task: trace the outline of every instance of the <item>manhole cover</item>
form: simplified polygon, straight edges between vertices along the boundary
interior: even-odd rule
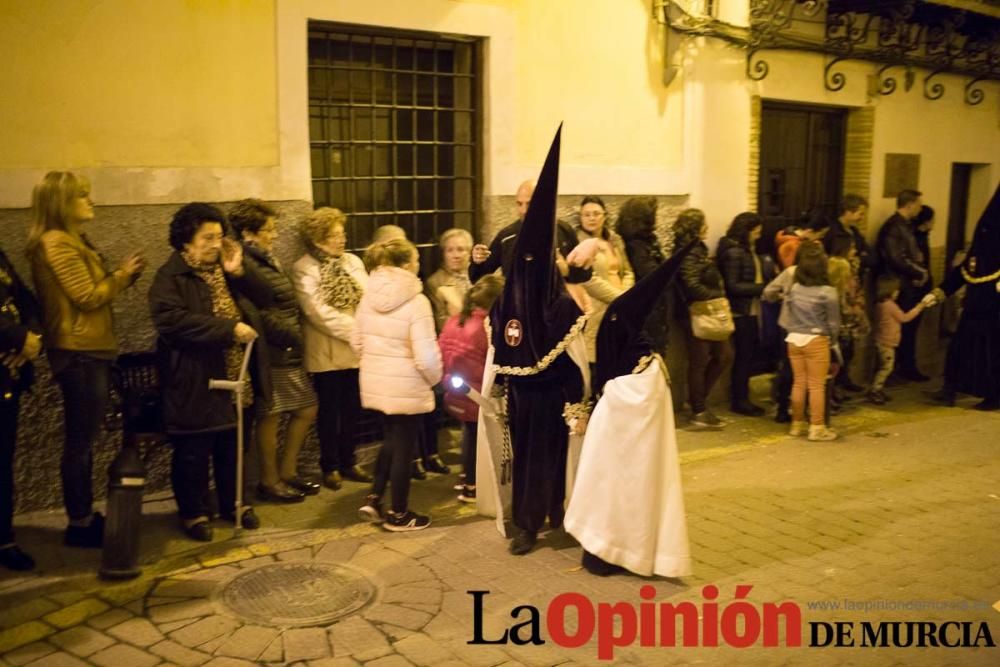
[[[375,595],[375,586],[361,575],[343,566],[311,562],[291,562],[265,565],[240,574],[224,585],[219,596],[221,603],[239,617],[249,622],[281,627],[325,625],[339,618],[355,613],[366,605]]]

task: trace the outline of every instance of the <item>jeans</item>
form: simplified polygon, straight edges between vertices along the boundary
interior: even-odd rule
[[[383,427],[384,439],[377,456],[372,493],[381,498],[385,493],[387,486],[391,484],[392,492],[391,510],[396,513],[404,513],[408,508],[408,497],[411,478],[412,463],[420,430],[426,415],[393,415],[385,414]]]
[[[478,422],[463,422],[462,427],[462,440],[461,447],[463,471],[465,475],[465,485],[470,486],[476,486],[477,433],[478,427]]]
[[[210,516],[209,495],[209,465],[213,467],[219,510],[222,515],[232,516],[235,506],[237,445],[235,428],[223,431],[181,436],[175,435],[170,438],[173,449],[171,472],[171,481],[181,520],[188,520]]]
[[[6,400],[0,399],[0,548],[14,541],[12,522],[14,507],[14,458],[17,432],[19,408],[19,392],[14,392],[11,398]]]
[[[697,414],[705,411],[707,397],[721,375],[723,368],[728,362],[732,354],[728,341],[710,341],[696,338],[690,334],[688,339],[689,355],[688,379],[689,399],[693,413]]]
[[[312,374],[313,382],[318,398],[318,409],[316,427],[320,450],[320,467],[324,474],[339,470],[348,470],[355,464],[355,445],[354,441],[355,429],[360,417],[361,411],[358,369],[345,369]]]
[[[759,344],[759,334],[757,318],[751,315],[734,317],[735,331],[733,336],[734,356],[731,372],[731,387],[730,400],[732,404],[749,400],[749,383],[754,356]]]
[[[82,354],[72,354],[67,365],[59,371],[55,378],[61,389],[64,401],[65,438],[61,466],[61,474],[65,509],[70,520],[83,520],[91,516],[93,501],[92,476],[93,461],[92,448],[106,411],[109,392],[111,361],[99,359]]]
[[[793,374],[793,382],[791,394],[792,421],[804,422],[807,392],[810,412],[810,424],[815,425],[825,424],[826,400],[826,383],[830,365],[830,340],[828,336],[817,336],[803,347],[788,342],[788,352]]]

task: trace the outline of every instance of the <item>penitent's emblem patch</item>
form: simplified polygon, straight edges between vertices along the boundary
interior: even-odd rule
[[[509,346],[514,347],[520,346],[523,336],[522,326],[519,320],[515,319],[510,319],[504,327],[504,335],[505,341]]]

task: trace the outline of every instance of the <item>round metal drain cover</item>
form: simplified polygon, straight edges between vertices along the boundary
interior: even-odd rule
[[[360,610],[374,597],[376,590],[374,585],[361,575],[345,567],[331,564],[311,562],[289,562],[265,565],[240,574],[225,584],[219,595],[220,601],[236,615],[249,622],[280,627],[325,625]]]

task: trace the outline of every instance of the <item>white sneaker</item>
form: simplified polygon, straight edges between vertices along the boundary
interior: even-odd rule
[[[830,441],[835,440],[838,436],[836,432],[831,430],[824,425],[810,425],[809,429],[808,438],[809,441]]]
[[[790,425],[789,435],[795,437],[806,435],[808,426],[807,422],[801,421],[792,421]]]

